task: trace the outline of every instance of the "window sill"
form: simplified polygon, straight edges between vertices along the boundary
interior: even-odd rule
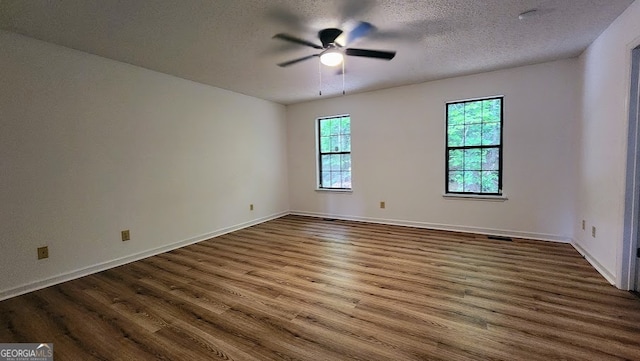
[[[321,188],[316,188],[315,190],[319,192],[327,192],[346,193],[351,193],[354,191],[351,189],[339,189]]]
[[[495,196],[486,195],[464,194],[443,194],[443,198],[447,199],[470,200],[488,201],[499,202],[503,202],[509,199],[505,195]]]

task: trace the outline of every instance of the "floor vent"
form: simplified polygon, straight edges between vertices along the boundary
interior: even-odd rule
[[[494,240],[506,241],[510,242],[513,240],[509,237],[495,236],[489,236],[486,238]]]

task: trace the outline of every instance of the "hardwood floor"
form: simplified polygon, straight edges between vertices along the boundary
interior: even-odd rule
[[[468,234],[292,216],[288,216],[120,267],[0,302],[0,342],[53,342],[56,360],[382,360],[640,360],[640,300],[630,293],[613,288],[568,244],[514,239],[508,242]]]

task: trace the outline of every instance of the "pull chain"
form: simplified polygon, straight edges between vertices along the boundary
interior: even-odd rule
[[[319,85],[319,96],[322,96],[322,64],[319,60],[318,65]],[[342,67],[342,87],[343,89],[342,94],[344,95],[346,94],[345,81],[345,61],[343,60],[341,65]]]
[[[319,77],[319,96],[322,96],[322,89],[321,91],[322,85],[322,74],[321,67],[322,65],[320,61],[319,60],[318,65],[319,73],[318,71]]]

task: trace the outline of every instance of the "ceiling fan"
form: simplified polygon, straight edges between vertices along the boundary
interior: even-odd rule
[[[321,50],[320,53],[310,55],[277,64],[279,67],[285,67],[316,57],[320,57],[321,63],[330,66],[335,66],[342,63],[344,55],[389,60],[393,59],[396,53],[395,51],[387,51],[351,48],[344,48],[346,45],[351,43],[357,39],[368,35],[375,27],[367,22],[359,22],[347,35],[341,29],[333,28],[322,29],[317,33],[322,46],[312,42],[282,33],[276,34],[273,38],[279,39]]]

